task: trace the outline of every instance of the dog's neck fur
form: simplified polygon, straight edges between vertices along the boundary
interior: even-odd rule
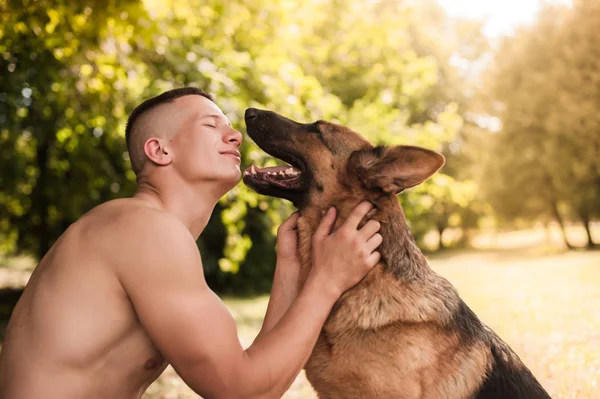
[[[430,270],[425,258],[414,240],[406,222],[402,208],[395,197],[380,199],[364,220],[371,219],[379,221],[381,225],[380,233],[384,239],[378,250],[381,254],[382,268],[398,279],[407,282],[425,277]],[[299,227],[302,236],[309,238],[314,233],[327,209],[323,209],[316,207],[310,207],[301,210],[302,220]],[[340,204],[335,204],[338,213],[333,231],[342,225],[351,211],[361,200],[351,201],[340,201]],[[305,259],[301,259],[302,264],[310,270],[310,240],[301,240],[300,246],[301,252]],[[358,227],[363,227],[364,221]]]
[[[377,328],[395,322],[425,322],[451,316],[452,311],[447,304],[457,302],[449,300],[448,295],[457,295],[454,289],[445,279],[441,278],[430,269],[424,256],[415,242],[406,223],[402,209],[395,197],[384,197],[375,202],[375,207],[366,217],[380,221],[383,241],[379,249],[382,256],[380,263],[356,286],[343,295],[334,307],[325,328],[340,330],[359,327],[364,329]],[[305,281],[311,268],[311,238],[326,210],[314,206],[300,210],[302,215],[299,221],[299,251],[302,265],[301,284]],[[348,215],[361,200],[350,201],[346,199],[336,204],[338,214],[334,230],[342,224]],[[378,290],[368,289],[377,280]],[[343,317],[336,317],[340,308],[344,308]],[[439,289],[441,285],[445,286],[443,290]]]
[[[398,279],[408,282],[425,278],[431,271],[424,256],[418,247],[406,222],[403,210],[395,197],[386,198],[378,204],[377,212],[374,218],[381,223],[381,232],[383,240],[379,250],[382,256],[382,260],[386,266],[386,270]]]

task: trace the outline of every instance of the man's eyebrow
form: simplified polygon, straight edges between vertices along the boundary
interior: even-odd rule
[[[213,117],[211,118],[221,119],[225,119],[226,123],[230,126],[232,126],[231,123],[228,118],[222,115],[214,114],[207,114],[209,115],[204,115],[200,117],[200,119],[204,118]]]

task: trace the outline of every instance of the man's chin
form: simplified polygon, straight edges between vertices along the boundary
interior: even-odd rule
[[[212,192],[214,195],[215,191],[223,193],[220,195],[224,195],[236,186],[242,181],[242,176],[240,172],[236,172],[224,174],[220,174],[209,176],[203,176],[189,181],[190,184],[194,186],[196,191],[208,193]]]
[[[238,172],[231,175],[226,176],[225,175],[221,181],[222,181],[225,192],[229,191],[238,185],[242,180],[242,174],[238,169]]]

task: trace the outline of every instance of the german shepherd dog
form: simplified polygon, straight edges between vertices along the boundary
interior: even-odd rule
[[[326,210],[332,205],[338,209],[338,226],[356,205],[366,199],[375,206],[365,218],[380,221],[383,241],[380,247],[381,261],[359,284],[344,293],[334,306],[321,332],[310,358],[305,367],[307,378],[321,398],[426,399],[482,398],[491,399],[537,399],[550,397],[512,349],[479,320],[472,310],[461,300],[454,287],[430,268],[411,235],[402,209],[396,197],[400,192],[423,182],[444,165],[446,159],[442,155],[424,148],[409,146],[382,147],[373,145],[349,128],[324,121],[305,124],[296,122],[273,112],[248,108],[244,114],[248,134],[261,149],[290,165],[262,169],[253,165],[244,172],[243,182],[258,193],[290,200],[300,211],[298,226],[302,281],[306,279],[311,266],[311,237]]]

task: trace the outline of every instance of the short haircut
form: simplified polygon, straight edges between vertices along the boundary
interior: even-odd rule
[[[131,113],[127,121],[125,133],[126,143],[133,171],[137,175],[141,171],[144,161],[136,157],[132,147],[136,141],[131,138],[136,135],[135,122],[143,115],[160,105],[164,104],[171,103],[177,98],[189,95],[197,95],[202,96],[214,102],[213,97],[200,89],[193,87],[183,87],[167,91],[159,95],[146,100],[137,106]]]

